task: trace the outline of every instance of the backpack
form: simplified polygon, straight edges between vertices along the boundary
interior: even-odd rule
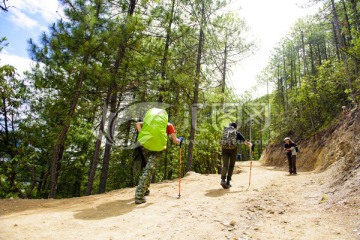
[[[168,116],[166,110],[155,108],[153,108],[148,110],[144,117],[143,124],[140,132],[137,139],[141,146],[151,151],[162,151],[166,148],[167,138],[166,130],[168,122]]]
[[[296,152],[299,152],[299,148],[296,146],[295,148]]]
[[[225,149],[235,149],[237,145],[237,132],[235,128],[231,126],[227,127],[224,127],[224,128],[220,142],[221,146]]]

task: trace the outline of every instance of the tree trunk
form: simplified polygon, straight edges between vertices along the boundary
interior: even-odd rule
[[[327,44],[325,41],[324,46],[324,56],[326,61],[328,61],[328,55]]]
[[[221,92],[221,109],[224,113],[225,96],[226,80],[227,62],[227,40],[227,32],[226,34],[225,41],[224,56],[224,60],[222,73]],[[217,155],[217,173],[219,174],[221,173],[222,165],[222,155],[220,151]]]
[[[281,65],[277,65],[277,76],[278,94],[278,106],[279,104],[278,113],[279,117],[281,113],[281,107],[283,107],[285,113],[285,105],[284,96],[283,79],[281,75],[280,66]]]
[[[73,197],[80,197],[81,195],[81,186],[84,173],[83,175],[83,169],[82,169],[84,165],[83,163],[81,166],[81,168],[76,169],[74,184],[73,193]]]
[[[290,62],[290,89],[292,89],[295,84],[296,80],[294,80],[294,66],[295,64],[293,59],[291,57]]]
[[[124,59],[127,48],[127,43],[130,38],[130,36],[124,28],[123,32],[124,34],[119,44],[117,56],[114,65],[112,82],[109,90],[111,93],[110,107],[111,109],[111,116],[109,119],[108,127],[111,139],[107,138],[104,155],[102,168],[101,171],[100,181],[98,193],[104,193],[106,189],[106,184],[111,153],[114,137],[113,135],[117,117],[117,102],[118,104],[117,98],[118,92],[117,87],[116,80],[121,64]],[[129,4],[127,18],[131,17],[134,13],[137,1],[138,0],[131,0]],[[126,21],[123,26],[124,27],[126,25]]]
[[[223,69],[222,74],[221,92],[222,95],[221,100],[221,106],[222,110],[224,110],[225,96],[226,80],[227,62],[227,43],[226,38],[227,40],[227,35],[226,33],[225,40],[224,57]]]
[[[298,70],[298,85],[300,89],[301,87],[301,75],[302,77],[301,72],[301,61],[300,54],[300,50],[299,48],[297,52],[298,60],[299,67]]]
[[[57,185],[58,173],[57,175],[59,157],[61,156],[61,149],[64,145],[65,139],[67,134],[70,127],[71,121],[74,115],[79,98],[80,98],[82,86],[85,79],[85,69],[83,68],[80,73],[75,89],[75,94],[72,101],[69,113],[68,113],[64,124],[55,144],[51,160],[51,166],[50,185],[50,189],[49,193],[48,198],[54,198],[56,193]],[[84,57],[83,66],[88,64],[89,57],[88,55]]]
[[[9,125],[9,113],[7,107],[7,98],[4,91],[2,94],[3,112],[4,122],[5,140],[4,138],[5,147],[5,152],[10,155],[11,160],[14,156],[13,149],[10,142]],[[3,169],[6,174],[7,179],[9,182],[9,189],[5,191],[15,192],[15,188],[16,184],[15,182],[16,174],[15,168],[16,170],[16,161],[12,161],[8,164],[7,161],[1,161],[0,159],[0,167],[3,168]]]
[[[172,0],[172,2],[170,16],[169,22],[166,31],[166,37],[164,51],[163,58],[161,62],[161,77],[163,81],[163,83],[160,87],[159,92],[160,90],[160,95],[158,101],[158,102],[162,103],[164,101],[164,97],[163,93],[167,91],[168,91],[168,87],[166,83],[167,79],[167,65],[169,52],[170,44],[172,29],[173,17],[174,19],[175,6],[176,0]],[[168,155],[168,153],[166,150],[165,154],[164,167],[164,175],[163,179],[166,180],[167,176]],[[167,149],[168,149],[169,142],[168,140],[167,145]],[[170,87],[173,84],[169,83]],[[170,117],[170,111],[169,113],[169,119]]]
[[[302,47],[303,57],[303,61],[304,65],[303,67],[304,75],[306,75],[308,71],[307,67],[306,58],[305,44],[304,35],[303,31],[300,28],[301,34]]]
[[[159,89],[160,93],[160,95],[158,101],[158,102],[162,103],[164,98],[164,97],[163,93],[167,91],[166,81],[167,77],[166,77],[168,53],[169,51],[171,37],[172,29],[173,17],[174,19],[175,6],[176,0],[172,0],[172,3],[170,17],[168,25],[166,31],[166,38],[165,42],[164,53],[163,58],[161,62],[161,77],[163,81],[163,85],[162,83]]]
[[[271,112],[270,108],[271,104],[270,100],[269,87],[269,79],[265,80],[267,81],[267,99],[268,107],[268,111],[267,115],[268,114],[267,118],[272,119],[271,116]],[[268,140],[267,138],[268,142],[267,140],[268,144],[271,138],[271,130],[269,125],[268,127]],[[265,117],[264,119],[266,119]],[[275,123],[276,125],[276,122]]]
[[[349,46],[353,46],[352,41],[352,34],[351,30],[352,30],[351,26],[347,9],[346,4],[344,0],[341,1],[342,3],[345,15],[346,23],[349,36],[348,37]],[[355,57],[353,57],[354,67],[355,79],[358,79],[359,74],[358,63],[358,59]],[[358,17],[357,14],[356,3],[353,4],[355,4],[355,8],[354,15],[355,21],[353,21],[355,26],[355,30],[357,30],[357,22],[356,18]]]
[[[288,86],[286,67],[286,62],[285,49],[283,46],[283,81],[284,81],[283,85],[285,88],[285,112],[288,112],[289,108],[288,99]]]
[[[321,52],[320,43],[317,44],[318,59],[319,63],[318,64],[320,67],[322,65],[322,61]]]
[[[336,42],[338,42],[337,37],[337,35],[335,27],[334,21],[331,21],[332,25],[333,31],[334,40],[336,53],[337,59],[340,64],[341,60],[340,57],[339,44]]]
[[[5,132],[5,145],[8,151],[10,149],[9,140],[9,130],[8,123],[7,108],[6,99],[5,95],[3,94],[4,96],[2,96],[3,106],[3,111]]]
[[[350,45],[352,40],[352,36],[350,23],[347,9],[346,4],[344,0],[341,0],[341,1],[343,8],[346,22],[345,22],[348,33],[348,37],[346,38],[347,42],[347,44],[346,43],[345,41],[345,45]]]
[[[354,19],[355,29],[358,31],[360,31],[360,19],[359,14],[357,8],[357,1],[355,0],[350,0],[352,8],[354,15]]]
[[[81,94],[81,90],[86,76],[86,66],[89,64],[90,54],[86,53],[84,57],[83,63],[83,67],[81,71],[75,87],[75,94],[73,97],[69,112],[65,120],[65,122],[55,144],[51,160],[50,173],[50,184],[49,182],[50,189],[48,197],[50,198],[54,198],[56,193],[58,173],[57,172],[58,167],[58,163],[62,156],[64,145],[65,140],[73,117]],[[100,13],[100,7],[102,3],[98,2],[95,16],[98,18]],[[90,35],[91,37],[93,34],[93,28]]]
[[[105,148],[102,167],[101,172],[99,188],[98,193],[104,193],[106,189],[106,185],[109,166],[112,147],[115,141],[115,137],[114,135],[117,117],[117,91],[115,90],[111,96],[110,105],[111,110],[109,119],[108,124],[108,128],[107,132]],[[116,84],[115,87],[113,88],[116,88]]]
[[[316,71],[315,71],[314,56],[313,45],[311,41],[309,42],[310,56],[311,72],[312,75],[315,75]]]
[[[336,44],[339,45],[339,49],[344,48],[345,48],[345,44],[342,39],[341,36],[341,32],[340,28],[339,23],[337,12],[334,0],[331,0],[333,16],[334,21],[333,19],[335,29],[336,37]],[[348,82],[348,86],[350,91],[350,96],[354,101],[353,91],[352,82],[348,66],[348,61],[347,56],[343,53],[345,52],[341,51],[340,54],[345,66],[346,72],[346,77]]]
[[[94,154],[90,168],[90,170],[88,176],[88,180],[87,187],[85,193],[85,195],[91,195],[93,184],[95,177],[97,167],[99,162],[101,145],[104,131],[104,127],[109,103],[110,96],[110,92],[108,89],[108,93],[106,98],[105,101],[103,109],[103,115],[100,124],[97,139],[95,145],[95,149]]]
[[[204,38],[204,34],[203,30],[205,18],[205,11],[204,0],[202,2],[200,30],[198,45],[197,60],[195,76],[194,93],[192,104],[191,115],[191,120],[190,139],[188,149],[188,157],[187,161],[186,170],[187,172],[192,170],[193,152],[195,136],[196,125],[197,121],[197,108],[198,100],[199,88],[200,80],[201,64],[203,45]]]

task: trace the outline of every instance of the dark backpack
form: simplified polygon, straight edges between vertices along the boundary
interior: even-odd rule
[[[224,128],[220,142],[222,148],[229,149],[235,149],[237,145],[237,132],[235,128],[231,126],[227,127],[224,127]]]
[[[140,173],[138,172],[140,172],[145,168],[147,163],[142,151],[141,146],[139,146],[135,148],[133,154],[133,168],[134,172]]]

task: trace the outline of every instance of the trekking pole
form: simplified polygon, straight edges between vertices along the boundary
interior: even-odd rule
[[[184,140],[184,138],[182,137],[178,138],[180,139],[180,150],[179,165],[179,169],[178,184],[178,197],[179,199],[181,195],[180,192],[181,178],[182,172],[182,144]]]
[[[250,169],[249,180],[249,184],[248,188],[249,190],[251,182],[252,168],[252,146],[250,146],[250,150],[249,154],[250,158]],[[251,119],[250,121],[250,135],[249,133],[250,137],[250,142],[252,145],[251,138]]]
[[[249,179],[249,183],[248,190],[250,187],[251,182],[252,168],[252,160],[251,158],[250,165],[250,170]],[[253,154],[250,154],[250,158],[251,156]]]

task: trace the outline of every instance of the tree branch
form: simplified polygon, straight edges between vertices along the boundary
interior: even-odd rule
[[[8,9],[12,6],[8,6],[6,5],[6,1],[7,1],[9,0],[2,0],[3,3],[0,5],[0,9],[6,12],[8,12]]]

